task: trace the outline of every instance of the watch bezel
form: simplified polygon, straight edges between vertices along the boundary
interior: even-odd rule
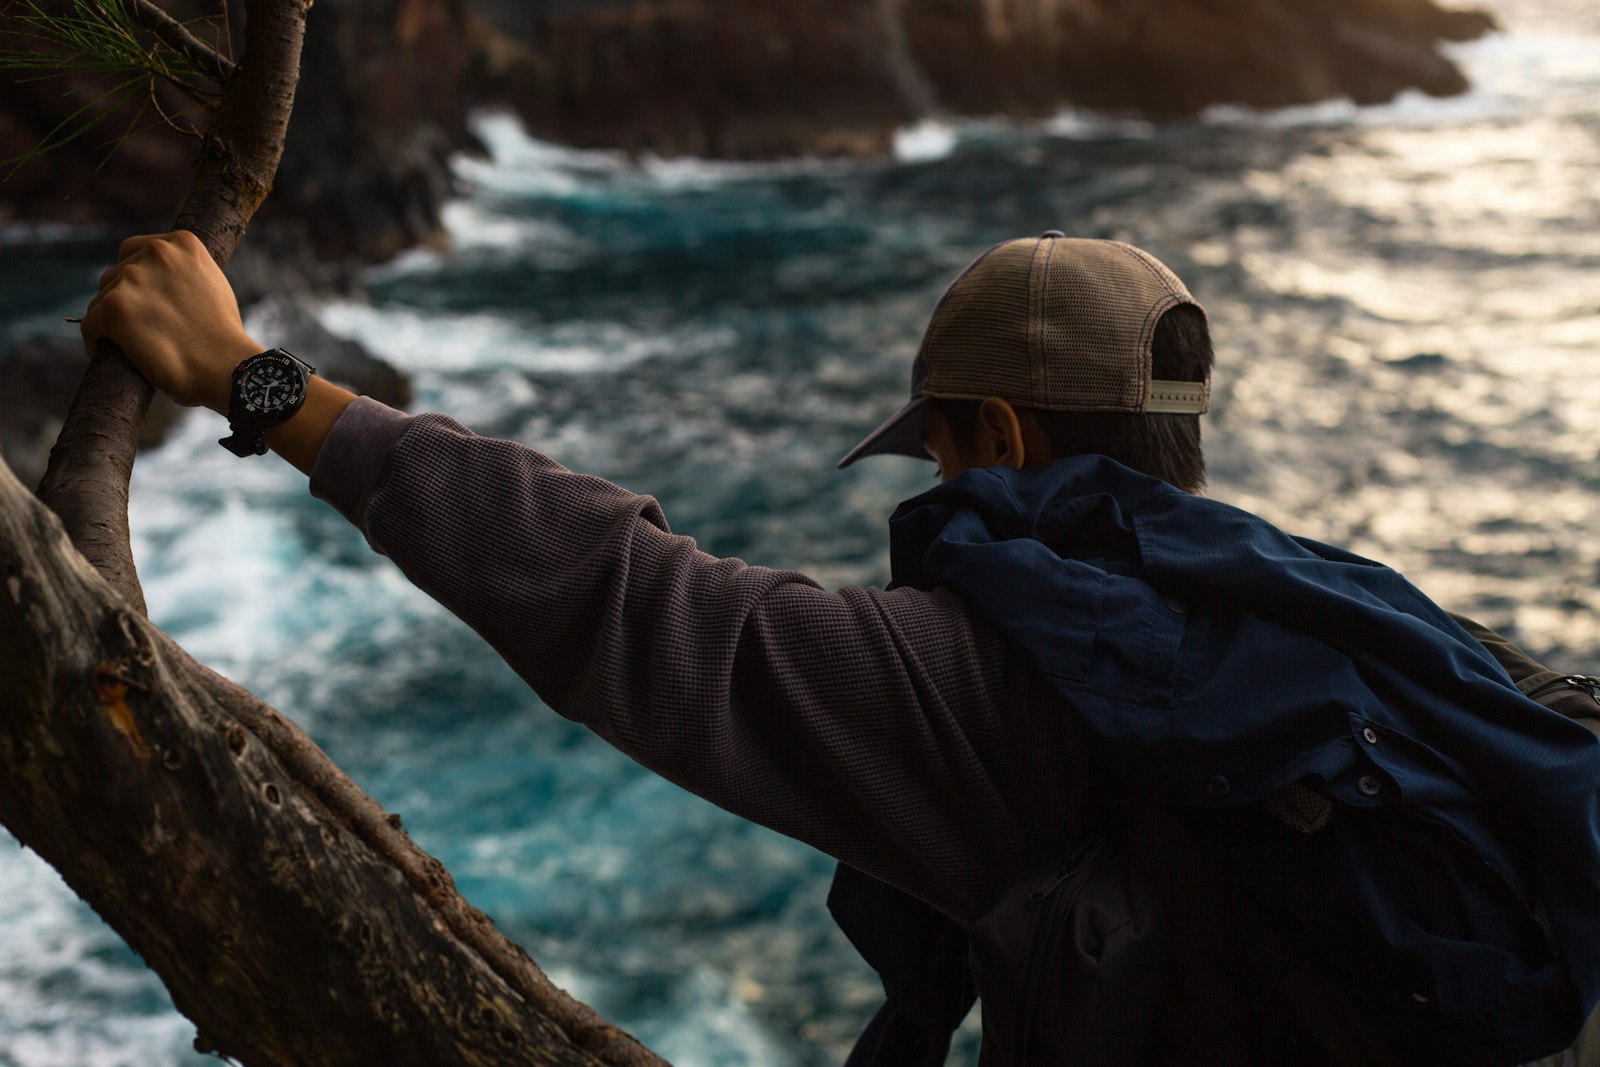
[[[281,349],[273,349],[248,357],[236,366],[233,376],[233,388],[238,400],[245,411],[263,418],[271,418],[286,410],[295,409],[303,402],[310,375],[304,373],[304,364],[291,354]],[[258,371],[264,365],[281,366],[289,373],[294,384],[294,394],[286,404],[270,409],[252,404],[245,390],[250,375]],[[235,396],[230,395],[230,407]]]
[[[272,428],[292,418],[304,404],[309,387],[310,376],[315,373],[315,368],[288,350],[279,347],[260,352],[239,361],[231,374],[228,414],[231,436],[218,440],[220,444],[239,457],[264,454],[266,450],[265,433]],[[287,405],[267,412],[248,402],[244,394],[244,382],[251,371],[260,366],[262,362],[269,362],[286,367],[295,378],[295,393]]]

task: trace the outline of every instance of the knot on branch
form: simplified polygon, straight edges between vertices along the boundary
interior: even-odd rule
[[[92,687],[95,698],[135,756],[142,760],[150,759],[150,750],[129,701],[131,695],[146,699],[153,693],[152,676],[156,655],[154,645],[141,622],[129,610],[117,608],[108,612],[100,627],[100,645],[103,656],[93,674]]]
[[[157,656],[155,643],[150,634],[149,625],[142,617],[123,607],[109,607],[97,628],[98,643],[105,656],[124,665],[124,673],[131,673],[127,680],[144,686],[143,692],[149,694],[148,684]]]
[[[125,659],[100,662],[96,670],[93,685],[95,697],[105,711],[112,725],[128,744],[134,755],[141,760],[148,760],[150,756],[149,746],[142,735],[132,710],[126,701],[130,690],[144,696],[150,695],[151,687],[131,675],[132,665]]]
[[[230,194],[232,211],[223,216],[223,221],[236,224],[237,232],[232,234],[226,254],[231,254],[232,246],[242,234],[246,223],[270,192],[272,187],[272,174],[262,175],[259,162],[250,157],[249,149],[242,150],[225,131],[212,130],[206,134],[196,164],[197,175],[210,175],[219,180],[221,188],[213,188],[212,192]],[[206,236],[192,220],[180,215],[178,222],[185,228],[195,229],[204,240]]]

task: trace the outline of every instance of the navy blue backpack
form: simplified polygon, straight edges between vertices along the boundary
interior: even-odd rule
[[[1338,549],[1289,536],[1249,513],[1188,494],[1100,457],[1081,456],[1022,471],[972,470],[901,506],[890,524],[895,583],[952,589],[1029,660],[1073,712],[1088,755],[1111,781],[1158,794],[1278,923],[1361,1005],[1399,1061],[1504,1067],[1566,1048],[1600,997],[1600,737],[1552,707],[1594,700],[1583,682],[1552,681],[1537,703],[1524,694],[1486,648],[1394,571]],[[1063,877],[1035,903],[1065,905],[1064,914],[1044,921],[1045,950],[974,930],[1011,963],[985,962],[976,944],[962,980],[948,979],[926,1003],[945,1005],[935,1022],[957,1025],[975,993],[985,993],[985,1065],[1102,1062],[1121,1031],[1046,1053],[1035,1043],[1070,1029],[1071,995],[1032,996],[1049,958],[1067,962],[1062,982],[1134,990],[1116,1002],[1136,1018],[1140,975],[1160,966],[1158,912],[1109,844],[1062,842]],[[1312,831],[1286,837],[1257,813],[1289,792],[1326,807]],[[881,933],[848,916],[874,892],[843,875],[830,902],[858,945]],[[884,1035],[930,1021],[906,1016],[910,998],[890,987],[890,1006],[874,1026]],[[1000,893],[997,910],[1029,898],[1032,871]],[[1103,958],[1127,970],[1094,973]],[[881,937],[876,954],[894,959]]]

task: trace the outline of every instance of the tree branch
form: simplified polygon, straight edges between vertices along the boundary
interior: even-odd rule
[[[57,513],[79,549],[138,614],[148,614],[131,549],[127,517],[129,484],[141,426],[153,397],[153,389],[116,345],[102,341],[85,371],[50,456],[47,468],[37,490],[38,496]]]
[[[503,937],[485,915],[460,896],[444,865],[420,849],[400,827],[399,822],[356,785],[301,729],[239,686],[189,657],[163,633],[164,645],[204,687],[215,703],[271,751],[296,781],[311,791],[335,818],[354,829],[362,841],[399,870],[415,892],[430,898],[451,935],[473,950],[526,1002],[538,1005],[576,1045],[608,1064],[659,1067],[663,1063],[625,1032],[553,984],[521,947]]]
[[[292,107],[309,0],[254,0],[248,9],[244,54],[228,89],[232,106],[218,110],[203,140],[194,183],[173,225],[196,232],[219,265],[225,266],[254,213],[270,189],[280,158]],[[150,386],[114,344],[102,344],[90,362],[53,449],[37,494],[61,517],[73,542],[140,615],[147,611],[131,551],[127,521],[128,487],[142,423],[153,394]]]
[[[488,1067],[536,1062],[577,1067],[661,1067],[662,1060],[550,983],[532,960],[459,895],[441,863],[421,850],[295,726],[245,692],[196,663],[148,622],[128,539],[127,493],[139,430],[152,390],[122,353],[107,342],[91,359],[38,491],[47,508],[26,493],[0,461],[0,820],[51,864],[157,972],[180,1010],[200,1026],[196,1045],[257,1067],[473,1064]],[[252,0],[243,57],[203,143],[194,184],[175,225],[195,232],[224,266],[275,175],[293,100],[308,0]]]
[[[137,21],[164,43],[190,60],[200,70],[223,87],[234,79],[238,69],[235,64],[212,47],[194,36],[184,24],[175,19],[150,0],[131,0],[132,13]]]
[[[256,1067],[473,1064],[500,1067],[538,1062],[575,1067],[662,1067],[662,1060],[554,986],[532,960],[459,895],[443,865],[423,851],[297,727],[253,697],[200,666],[131,609],[70,545],[61,524],[0,465],[0,759],[0,818],[22,842],[38,851],[163,978],[176,1006],[200,1028],[196,1045]]]

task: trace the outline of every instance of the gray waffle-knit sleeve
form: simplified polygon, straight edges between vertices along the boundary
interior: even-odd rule
[[[636,760],[718,805],[804,841],[931,902],[963,922],[973,919],[1025,844],[1027,816],[1018,815],[1016,752],[1027,745],[1007,711],[1011,676],[1002,646],[952,594],[853,588],[827,592],[802,574],[712,557],[670,530],[655,500],[569,470],[526,446],[474,435],[441,415],[407,417],[364,399],[335,424],[313,474],[313,491],[340,509],[419,586],[476,629],[557,713],[585,724]]]

